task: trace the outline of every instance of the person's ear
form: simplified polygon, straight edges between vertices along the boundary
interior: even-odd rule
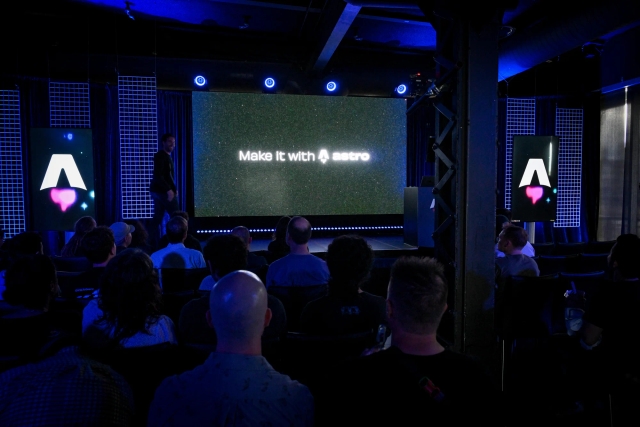
[[[207,325],[208,323],[209,327],[213,329],[214,327],[212,321],[210,310],[207,310],[206,315]]]
[[[116,254],[117,250],[115,242],[114,243],[111,249],[110,254],[113,258]]]
[[[270,308],[267,308],[266,312],[265,313],[264,326],[265,328],[269,325],[272,318],[272,312]]]

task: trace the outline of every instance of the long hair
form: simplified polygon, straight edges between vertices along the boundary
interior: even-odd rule
[[[149,256],[139,249],[131,248],[123,251],[111,260],[106,267],[102,280],[98,305],[103,312],[102,321],[107,323],[114,331],[113,338],[119,342],[140,332],[147,332],[148,327],[157,322],[161,313],[161,307],[162,297],[157,275],[153,268],[153,264]]]
[[[85,216],[80,218],[75,222],[74,229],[74,234],[67,243],[63,247],[61,251],[61,257],[73,257],[77,256],[77,252],[80,247],[83,237],[97,226],[95,220],[90,216]]]

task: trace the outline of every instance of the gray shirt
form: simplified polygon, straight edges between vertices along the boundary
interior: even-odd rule
[[[274,370],[264,357],[212,352],[204,363],[193,370],[167,378],[159,385],[149,411],[148,426],[195,426],[199,425],[218,426],[313,426],[314,412],[313,398],[307,387]]]
[[[540,276],[540,271],[535,260],[524,254],[508,255],[505,254],[505,256],[500,258],[496,258],[495,262],[496,266],[496,284],[500,287],[502,287],[507,278],[513,276]]]

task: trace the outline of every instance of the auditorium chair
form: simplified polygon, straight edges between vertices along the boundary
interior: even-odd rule
[[[547,242],[543,243],[533,243],[531,244],[533,247],[535,251],[535,255],[537,256],[544,255],[554,255],[555,253],[555,243],[553,242]]]
[[[181,268],[162,268],[157,270],[161,283],[163,293],[174,293],[178,292],[191,291],[195,293],[198,289],[203,279],[210,274],[210,269],[206,268],[195,268],[191,269]]]
[[[70,257],[52,256],[51,258],[55,266],[57,271],[78,272],[82,272],[88,270],[92,268],[92,262],[85,257]]]
[[[327,294],[328,289],[328,285],[324,284],[319,285],[303,286],[272,286],[267,288],[267,292],[280,300],[284,306],[287,318],[287,331],[298,331],[300,315],[306,304]]]
[[[597,271],[607,271],[609,268],[608,263],[608,259],[609,253],[580,253],[579,256],[579,267],[577,272],[583,273],[587,273]]]
[[[286,337],[282,344],[281,363],[282,372],[288,375],[293,379],[304,382],[320,367],[324,368],[343,361],[360,356],[364,351],[376,345],[376,336],[377,330],[372,330],[357,333],[338,335],[314,335],[297,332],[288,332]]]
[[[540,271],[540,276],[545,275],[556,274],[562,272],[577,272],[579,269],[579,257],[576,253],[575,255],[541,255],[534,257]]]
[[[609,241],[592,241],[588,242],[584,252],[587,253],[601,254],[602,253],[610,253],[611,249],[616,242],[616,240],[611,240]]]

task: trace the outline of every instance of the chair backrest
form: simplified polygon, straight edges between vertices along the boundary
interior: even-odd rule
[[[576,255],[580,253],[584,252],[587,246],[587,242],[558,242],[556,245],[555,255]]]
[[[70,257],[52,256],[51,258],[55,266],[57,271],[78,272],[86,271],[92,268],[92,262],[85,257]]]
[[[505,284],[501,300],[500,307],[496,306],[496,314],[499,318],[497,323],[499,336],[506,339],[525,338],[544,338],[553,334],[558,315],[554,316],[554,310],[558,313],[557,301],[563,292],[558,274],[553,274],[535,277],[523,276],[511,276]]]
[[[556,274],[562,272],[577,272],[579,269],[579,257],[576,253],[575,255],[540,255],[536,257],[536,262],[540,271],[540,275],[544,276],[552,274]]]
[[[325,283],[320,285],[302,286],[272,286],[267,289],[268,293],[274,296],[280,300],[284,306],[287,318],[287,327],[288,331],[297,331],[298,329],[300,316],[306,304],[327,294],[328,287]]]
[[[288,332],[282,347],[282,368],[286,374],[295,379],[303,381],[320,366],[324,367],[360,356],[362,352],[376,344],[376,331],[371,330],[352,334],[336,335],[313,335],[295,332]]]
[[[163,293],[171,293],[189,291],[195,292],[199,287],[203,279],[210,274],[210,270],[206,268],[184,269],[186,268],[162,268],[158,270]]]
[[[598,254],[594,253],[580,253],[579,256],[579,273],[587,273],[600,271],[604,271],[608,270],[608,259],[609,253],[602,253]]]
[[[592,241],[588,242],[584,251],[582,252],[589,253],[597,253],[595,254],[604,253],[610,253],[611,249],[616,242],[616,240],[611,240],[609,241]]]
[[[553,242],[546,242],[544,243],[532,243],[532,245],[535,250],[535,254],[536,256],[543,255],[554,255],[555,253],[555,243]]]

